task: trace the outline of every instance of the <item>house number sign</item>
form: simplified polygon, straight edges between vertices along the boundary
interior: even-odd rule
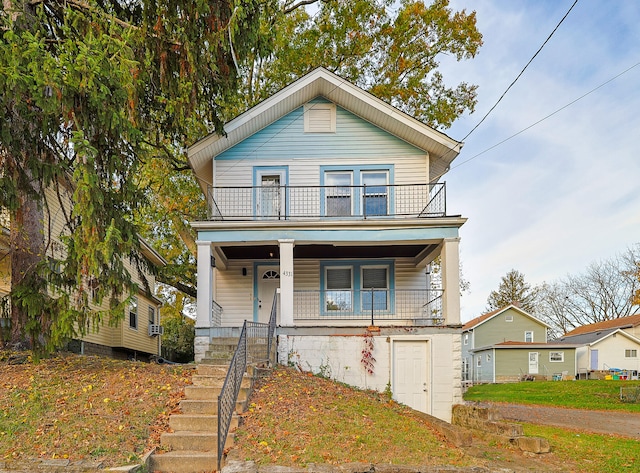
[[[293,271],[283,271],[282,274],[285,277],[292,277],[293,275]]]

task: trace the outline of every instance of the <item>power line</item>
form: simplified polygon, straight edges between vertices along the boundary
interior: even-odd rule
[[[530,129],[565,109],[586,97],[630,71],[636,67],[640,66],[640,62],[637,63],[604,82],[577,98],[528,126],[503,140],[477,154],[461,162],[450,168],[450,169],[454,169],[463,165],[474,159],[499,146],[506,142]]]
[[[517,76],[511,83],[496,102],[484,116],[461,141],[465,141],[484,121],[497,106],[513,86],[523,74],[528,67],[542,50],[567,17],[579,0],[575,0],[569,9],[565,14],[540,47],[527,63]]]

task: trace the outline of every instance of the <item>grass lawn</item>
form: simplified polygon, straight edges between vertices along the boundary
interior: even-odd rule
[[[640,381],[594,380],[582,380],[580,381],[551,381],[477,385],[470,388],[464,396],[465,400],[472,401],[483,401],[546,405],[550,406],[596,410],[618,410],[632,412],[640,412],[640,403],[627,403],[620,401],[620,386],[640,388]]]
[[[637,439],[621,438],[609,435],[587,434],[554,427],[529,424],[524,424],[525,435],[547,438],[552,446],[553,454],[566,461],[580,464],[580,471],[606,473],[638,472],[640,468],[640,443]]]

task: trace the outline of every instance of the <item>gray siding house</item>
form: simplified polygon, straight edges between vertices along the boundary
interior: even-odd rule
[[[188,159],[210,207],[206,220],[191,223],[197,234],[197,267],[198,289],[195,352],[199,361],[212,339],[242,326],[245,320],[255,323],[266,322],[275,307],[278,357],[281,363],[294,362],[305,370],[329,374],[332,378],[355,386],[383,391],[390,386],[396,401],[449,421],[452,405],[462,401],[460,342],[459,229],[467,219],[446,209],[445,183],[437,182],[460,151],[462,144],[413,118],[323,68],[317,68],[225,125],[226,136],[208,135],[188,149]],[[429,265],[438,257],[442,265],[442,282],[436,287],[430,279]],[[363,364],[363,349],[376,362]]]
[[[464,382],[473,383],[489,383],[518,381],[524,379],[544,378],[553,379],[574,377],[576,372],[575,347],[569,344],[560,345],[547,343],[547,333],[548,325],[512,303],[506,307],[484,314],[464,324],[462,334],[462,377]]]

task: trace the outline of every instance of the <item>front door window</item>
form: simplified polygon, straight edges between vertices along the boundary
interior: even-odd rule
[[[281,188],[280,175],[262,175],[261,179],[260,196],[259,200],[260,210],[260,216],[265,217],[280,217],[281,213]]]

